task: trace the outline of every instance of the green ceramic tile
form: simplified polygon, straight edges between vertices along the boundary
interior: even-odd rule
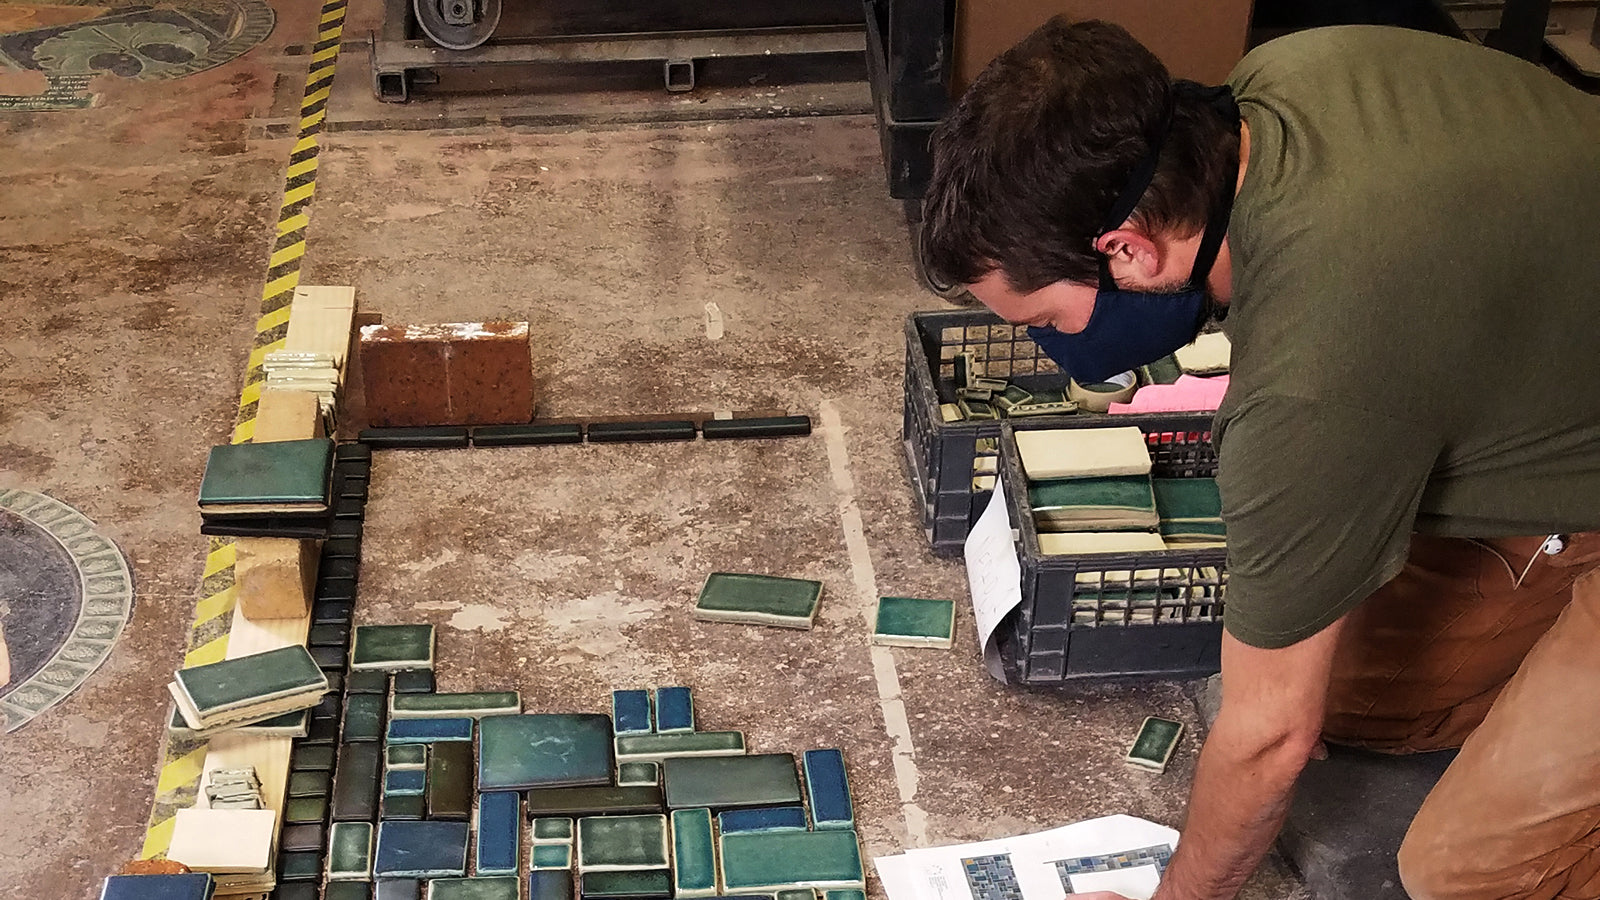
[[[528,812],[529,816],[575,816],[656,813],[663,811],[664,807],[661,790],[654,786],[633,786],[623,787],[602,785],[585,787],[532,789],[526,792]]]
[[[717,894],[715,847],[712,825],[712,814],[708,808],[676,810],[670,815],[673,841],[673,863],[675,896],[682,898],[708,897]]]
[[[439,820],[466,820],[471,817],[474,794],[475,760],[472,745],[461,741],[437,744],[433,749],[428,763],[425,796],[428,818]]]
[[[441,878],[428,881],[426,900],[519,900],[519,877],[512,875],[463,878]]]
[[[533,819],[532,835],[535,842],[560,842],[569,843],[573,841],[575,836],[574,819],[566,817],[545,817]]]
[[[291,772],[287,783],[286,796],[292,798],[317,797],[328,797],[332,789],[332,780],[329,773],[316,771],[302,771],[300,772]]]
[[[1194,478],[1153,478],[1152,482],[1157,507],[1162,519],[1199,519],[1218,520],[1221,516],[1221,498],[1215,479],[1198,477]]]
[[[331,802],[333,819],[340,821],[370,821],[376,818],[381,784],[381,751],[377,743],[358,743],[341,745],[335,773],[335,792]]]
[[[346,696],[342,740],[348,742],[381,740],[384,735],[384,696],[376,694],[355,694]]]
[[[333,442],[325,437],[302,440],[224,445],[211,448],[199,493],[199,503],[208,510],[261,504],[326,505],[333,457]]]
[[[298,745],[294,748],[291,758],[291,771],[330,771],[334,768],[335,750],[330,746]]]
[[[373,829],[371,822],[339,822],[333,824],[330,832],[327,862],[327,872],[329,880],[364,880],[370,878]]]
[[[696,618],[709,621],[722,621],[810,629],[817,613],[822,593],[822,584],[816,581],[749,574],[715,573],[707,578],[694,611]]]
[[[866,900],[865,892],[861,890],[829,890],[824,893],[824,900]]]
[[[953,644],[954,616],[954,600],[893,597],[881,597],[878,604],[872,641],[879,645],[950,648]]]
[[[625,762],[618,765],[618,786],[651,785],[656,785],[660,783],[659,764],[652,762]]]
[[[425,813],[425,797],[421,794],[395,794],[387,793],[382,796],[381,817],[385,820],[418,820],[423,818]]]
[[[608,716],[585,714],[496,715],[482,720],[479,729],[479,790],[518,790],[541,787],[609,785],[614,771],[611,722]]]
[[[577,821],[577,867],[579,872],[654,869],[667,867],[670,862],[666,817],[662,815],[583,817]]]
[[[574,900],[574,884],[573,873],[569,870],[535,870],[530,873],[528,880],[529,887],[528,900]]]
[[[175,681],[200,715],[208,718],[275,699],[307,695],[309,707],[327,690],[327,680],[306,648],[300,644],[177,671]]]
[[[285,824],[302,824],[320,822],[326,818],[328,809],[328,797],[313,797],[291,798],[285,800],[283,819]]]
[[[433,667],[435,638],[433,625],[369,625],[356,627],[349,662],[350,669],[394,671]]]
[[[669,869],[660,870],[591,872],[580,876],[580,896],[587,900],[653,900],[670,897],[672,890],[672,875]]]
[[[347,694],[387,694],[389,689],[389,677],[386,672],[375,670],[367,671],[354,671],[347,674]]]
[[[1131,530],[1155,527],[1159,522],[1151,480],[1146,475],[1131,475],[1037,481],[1029,485],[1029,501],[1040,527],[1060,531]]]
[[[718,732],[704,732],[618,736],[615,740],[616,758],[621,762],[661,761],[675,757],[731,756],[745,754],[744,733],[735,731]]]
[[[730,894],[773,891],[800,886],[827,889],[865,889],[864,873],[856,832],[844,830],[799,832],[758,832],[723,835],[720,840],[720,860],[724,892]]]
[[[313,851],[293,852],[280,854],[276,869],[277,875],[280,881],[303,881],[320,879],[322,872],[321,853]]]
[[[817,891],[811,888],[800,888],[796,889],[790,889],[775,891],[774,900],[818,900]]]
[[[435,693],[396,693],[390,699],[390,715],[396,719],[439,717],[477,717],[520,714],[521,710],[520,693],[513,691],[501,692]]]
[[[392,769],[421,768],[426,766],[427,758],[427,744],[394,744],[386,747],[386,767]]]
[[[801,802],[801,793],[795,760],[791,753],[740,756],[667,759],[663,765],[664,796],[669,809],[707,807],[716,810],[731,808],[793,805]]]
[[[392,682],[393,690],[397,693],[407,694],[414,693],[430,693],[434,691],[436,686],[434,674],[431,670],[410,670],[395,673]]]
[[[531,867],[535,869],[567,869],[572,867],[572,860],[571,845],[564,843],[535,844],[530,853]]]

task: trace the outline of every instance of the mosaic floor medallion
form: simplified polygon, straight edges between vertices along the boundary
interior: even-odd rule
[[[45,495],[26,491],[0,489],[0,712],[6,732],[14,731],[70,694],[105,661],[129,617],[133,599],[132,577],[120,550],[90,520],[71,507]]]
[[[42,71],[52,76],[107,75],[142,81],[180,78],[225,63],[264,40],[272,31],[276,16],[266,0],[187,0],[131,6],[98,6],[86,3],[19,4],[0,1],[0,66]]]

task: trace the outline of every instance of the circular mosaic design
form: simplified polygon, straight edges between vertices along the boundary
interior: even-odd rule
[[[66,697],[104,662],[130,616],[133,599],[132,576],[119,549],[96,530],[93,522],[71,507],[45,495],[21,490],[0,490],[0,714],[9,733]]]
[[[275,26],[275,15],[267,0],[199,0],[187,3],[106,8],[103,14],[88,19],[0,34],[0,64],[8,62],[20,68],[40,70],[52,76],[110,75],[133,80],[162,80],[178,78],[215,67],[237,57],[266,38]]]

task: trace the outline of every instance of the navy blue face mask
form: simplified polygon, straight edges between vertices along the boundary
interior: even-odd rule
[[[1096,383],[1163,358],[1196,339],[1210,312],[1205,284],[1227,230],[1234,194],[1234,185],[1227,181],[1209,208],[1205,231],[1186,286],[1175,292],[1123,290],[1114,283],[1106,257],[1100,258],[1098,291],[1088,325],[1078,333],[1064,333],[1052,327],[1028,327],[1028,334],[1053,361],[1078,383]],[[1145,157],[1135,168],[1096,238],[1120,227],[1132,213],[1152,181],[1171,118],[1170,114]],[[1240,117],[1228,87],[1207,88],[1191,82],[1177,82],[1173,93],[1197,96],[1209,102],[1237,128]]]

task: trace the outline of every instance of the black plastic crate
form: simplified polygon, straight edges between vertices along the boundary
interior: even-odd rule
[[[1050,686],[1081,680],[1132,679],[1151,680],[1200,678],[1219,671],[1223,608],[1226,594],[1226,548],[1209,548],[1108,554],[1042,555],[1028,495],[1028,484],[1014,440],[1014,432],[1059,426],[1056,422],[1014,421],[1003,425],[1000,469],[1010,511],[1021,572],[1022,604],[997,629],[1004,672],[1009,683]],[[1154,477],[1214,477],[1217,465],[1211,442],[1211,417],[1200,414],[1176,414],[1098,421],[1103,425],[1136,425],[1145,433]]]
[[[933,170],[929,144],[932,132],[949,107],[948,87],[952,38],[953,5],[940,0],[863,0],[867,32],[867,67],[891,198],[919,201],[925,193]]]

